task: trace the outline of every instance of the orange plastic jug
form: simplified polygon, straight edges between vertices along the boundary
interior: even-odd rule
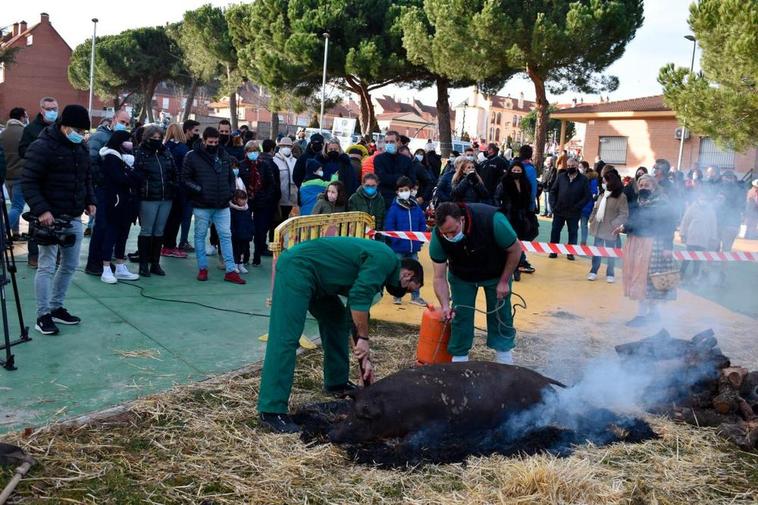
[[[419,338],[417,348],[417,365],[424,365],[451,362],[453,357],[448,353],[447,348],[450,339],[451,331],[451,327],[450,322],[444,321],[442,311],[432,305],[428,305],[422,316],[422,320],[419,334]]]

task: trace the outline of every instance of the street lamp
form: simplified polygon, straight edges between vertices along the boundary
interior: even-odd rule
[[[681,168],[683,153],[683,149],[686,132],[686,126],[683,120],[680,138],[680,142],[677,165],[677,170],[681,171],[682,167]],[[693,73],[694,69],[694,65],[696,46],[696,38],[692,35],[687,34],[683,37],[693,43],[692,55],[690,69],[690,77]]]
[[[327,63],[328,48],[329,38],[329,33],[324,33],[322,34],[325,39],[324,57],[323,68],[322,84],[321,105],[319,125],[320,132],[323,132],[323,121],[325,98],[326,89],[325,87],[326,83]]]
[[[89,89],[88,112],[91,119],[92,117],[93,90],[94,88],[94,75],[95,55],[95,51],[96,27],[98,22],[98,18],[92,18],[93,26],[93,32],[91,48],[90,75]]]

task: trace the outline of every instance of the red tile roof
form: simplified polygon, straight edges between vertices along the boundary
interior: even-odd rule
[[[642,112],[665,111],[672,110],[663,103],[663,95],[656,95],[650,96],[604,103],[586,104],[574,107],[562,109],[558,111],[559,114],[582,113],[623,112]]]

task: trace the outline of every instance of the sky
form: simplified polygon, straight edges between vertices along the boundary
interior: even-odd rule
[[[158,25],[181,20],[182,12],[207,4],[209,0],[175,0],[170,2],[139,0],[123,3],[85,1],[81,0],[51,1],[27,0],[21,3],[4,0],[0,16],[0,27],[5,27],[17,21],[25,20],[31,25],[37,23],[41,12],[48,12],[53,25],[72,48],[92,35],[92,17],[98,18],[98,35],[115,34],[129,28]],[[610,94],[611,101],[659,94],[662,90],[656,80],[660,67],[670,62],[683,66],[689,66],[693,43],[683,38],[690,32],[687,24],[689,0],[645,0],[645,22],[626,49],[625,54],[608,69],[608,74],[619,76],[620,84],[618,90]],[[436,92],[433,88],[420,91],[412,91],[394,86],[389,86],[375,92],[403,99],[414,97],[428,104],[436,103]],[[518,76],[512,79],[500,93],[517,97],[522,91],[527,99],[534,99],[533,87],[529,80]],[[548,96],[549,100],[567,103],[574,98],[597,102],[598,97],[569,92],[560,97]],[[469,95],[469,90],[451,90],[451,100],[455,106]],[[239,2],[210,0],[213,5],[224,6]],[[694,66],[698,69],[699,51]],[[122,4],[123,10],[114,7]]]

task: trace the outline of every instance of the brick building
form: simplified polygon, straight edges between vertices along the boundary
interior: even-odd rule
[[[13,29],[1,39],[0,44],[3,48],[7,47],[18,48],[14,62],[4,67],[0,65],[0,120],[4,121],[12,107],[24,107],[32,119],[39,109],[39,99],[45,96],[56,97],[61,108],[68,104],[77,103],[86,107],[88,103],[88,92],[74,89],[68,79],[67,70],[72,50],[52,25],[48,13],[41,13],[39,23],[29,27],[25,21],[13,23]],[[102,114],[102,103],[93,104],[93,109],[97,106]]]
[[[595,104],[590,104],[564,109],[552,114],[552,118],[586,124],[583,151],[584,159],[593,160],[598,153],[606,163],[615,165],[625,175],[631,175],[638,166],[651,167],[656,158],[666,158],[676,167],[680,145],[681,125],[677,120],[674,112],[664,104],[662,95]],[[733,169],[741,175],[758,167],[758,156],[755,147],[743,153],[720,149],[710,138],[686,133],[683,150],[682,170],[715,166],[724,169]]]
[[[426,105],[416,99],[409,99],[405,102],[399,101],[392,97],[385,95],[373,98],[373,100],[377,122],[382,132],[394,130],[411,138],[419,138],[439,140],[439,127],[437,110],[436,106]],[[455,123],[455,111],[451,109],[451,129]],[[452,131],[454,136],[456,132]]]

